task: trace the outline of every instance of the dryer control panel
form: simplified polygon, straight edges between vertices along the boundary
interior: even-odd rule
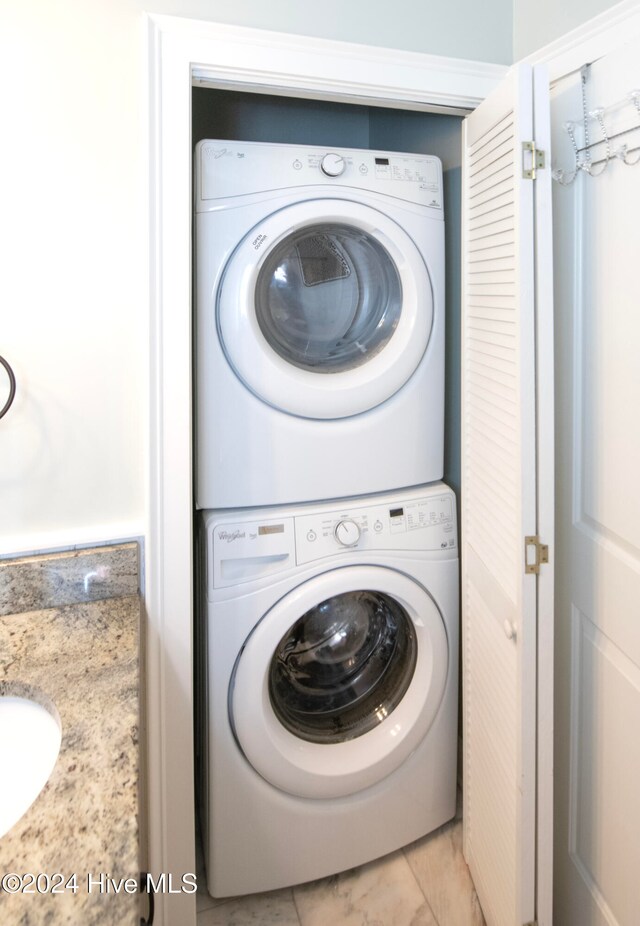
[[[449,551],[457,549],[456,523],[453,494],[444,494],[440,496],[419,497],[396,504],[377,504],[354,508],[339,509],[295,517],[296,563],[300,565],[337,554],[358,551]]]
[[[438,157],[420,154],[377,151],[361,149],[323,148],[312,146],[295,146],[266,143],[205,140],[196,145],[196,211],[209,208],[206,204],[213,200],[279,190],[293,190],[299,187],[342,187],[373,192],[427,207],[431,217],[442,218],[443,200],[442,166]]]

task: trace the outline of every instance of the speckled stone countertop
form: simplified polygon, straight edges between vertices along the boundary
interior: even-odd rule
[[[0,617],[0,694],[25,695],[57,710],[62,728],[62,744],[56,765],[43,791],[18,823],[0,841],[0,873],[76,875],[78,892],[13,894],[0,891],[0,923],[12,926],[79,924],[86,926],[133,926],[140,921],[137,893],[115,893],[112,885],[121,879],[138,878],[138,778],[139,643],[140,599],[135,595]],[[89,875],[94,883],[89,891]]]
[[[138,590],[138,544],[134,542],[13,558],[0,558],[0,615],[7,615],[109,598],[118,598],[136,594]]]

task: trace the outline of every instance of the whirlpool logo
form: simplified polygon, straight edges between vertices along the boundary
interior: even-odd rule
[[[222,541],[226,541],[227,543],[231,543],[239,539],[243,539],[246,537],[246,533],[244,531],[236,530],[232,531],[222,530],[218,532],[218,539]]]

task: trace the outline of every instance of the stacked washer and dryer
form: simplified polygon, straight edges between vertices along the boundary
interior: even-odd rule
[[[458,626],[458,566],[455,497],[443,482],[444,378],[444,234],[441,165],[437,158],[410,154],[206,140],[196,148],[196,487],[201,555],[198,620],[203,633],[202,816],[208,888],[215,897],[269,890],[329,875],[386,854],[430,832],[454,816],[456,796]]]

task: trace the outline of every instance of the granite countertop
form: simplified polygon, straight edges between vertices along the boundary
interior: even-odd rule
[[[77,891],[43,892],[10,894],[0,890],[0,922],[17,926],[73,924],[133,926],[139,922],[139,905],[137,893],[115,892],[114,884],[123,879],[138,879],[138,775],[139,643],[140,599],[134,595],[0,617],[0,694],[25,695],[57,711],[63,731],[59,758],[44,789],[23,817],[0,841],[0,876],[7,873],[76,876]]]

